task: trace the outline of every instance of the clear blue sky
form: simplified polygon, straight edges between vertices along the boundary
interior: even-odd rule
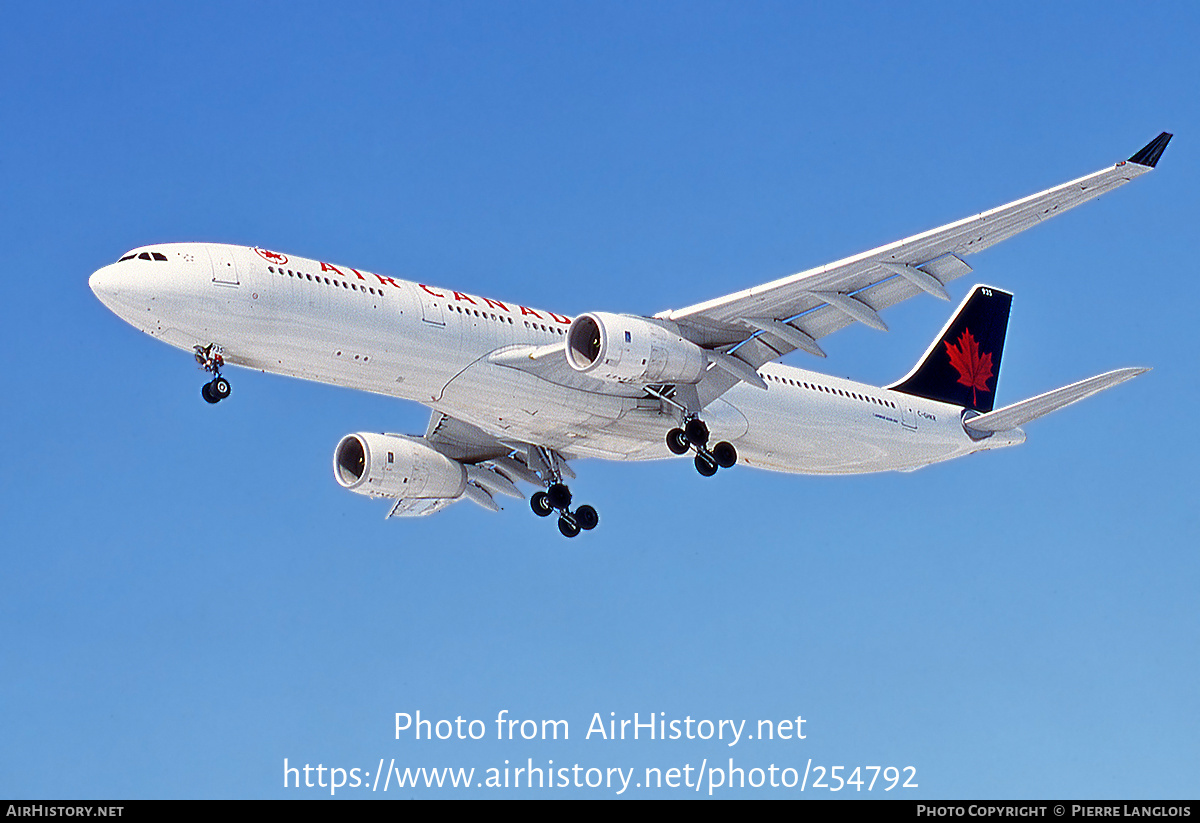
[[[6,250],[0,582],[0,797],[322,797],[328,790],[283,790],[283,762],[376,770],[380,757],[406,766],[488,766],[679,767],[734,758],[736,766],[916,766],[916,797],[1196,797],[1200,731],[1195,308],[1200,11],[1195,4],[383,3],[334,12],[328,4],[7,4],[0,34],[0,233]],[[87,289],[88,274],[141,243],[192,239],[258,245],[576,314],[587,309],[651,313],[744,288],[957,219],[1128,157],[1164,129],[1177,135],[1154,174],[970,260],[977,273],[953,285],[956,300],[976,281],[1016,292],[998,400],[1008,403],[1117,366],[1154,366],[1147,376],[1027,427],[1026,445],[906,474],[826,479],[735,469],[705,481],[686,462],[577,464],[576,498],[600,509],[601,528],[570,543],[518,501],[497,516],[465,502],[425,520],[383,522],[385,507],[341,490],[330,475],[331,451],[342,434],[361,430],[423,432],[428,412],[413,404],[233,369],[231,401],[208,407],[191,358],[135,331],[106,310]],[[889,311],[890,334],[856,327],[827,340],[825,371],[879,384],[904,374],[948,316],[945,303],[922,298]],[[594,712],[737,720],[805,718],[805,741],[584,741]],[[513,718],[568,719],[569,742],[394,740],[394,713],[491,721],[505,708]],[[483,796],[611,796],[611,789],[509,791]]]

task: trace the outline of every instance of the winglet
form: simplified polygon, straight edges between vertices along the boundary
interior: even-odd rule
[[[1129,158],[1129,162],[1151,168],[1155,167],[1173,135],[1167,132],[1163,132],[1135,154]]]

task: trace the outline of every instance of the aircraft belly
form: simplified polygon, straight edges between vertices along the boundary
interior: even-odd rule
[[[414,334],[415,308],[405,294],[389,295],[389,300],[338,291],[288,278],[278,279],[245,266],[238,289],[212,283],[188,282],[179,290],[161,289],[151,313],[154,320],[138,324],[148,333],[189,352],[195,345],[220,344],[226,363],[279,374],[414,400],[431,401],[453,365],[443,357],[413,356],[413,352],[425,350],[426,341]],[[433,351],[452,356],[458,352],[441,352],[434,346]]]
[[[819,397],[815,395],[786,397],[780,390],[773,399],[769,390],[760,397],[750,395],[751,389],[736,389],[727,395],[733,404],[739,405],[749,422],[749,429],[745,437],[735,443],[743,462],[766,469],[805,474],[849,474],[912,469],[953,458],[979,449],[963,432],[952,409],[938,410],[938,415],[928,414],[917,430],[906,428],[899,421],[870,404],[848,399]]]
[[[479,427],[503,440],[537,443],[571,455],[626,459],[646,445],[646,438],[651,431],[656,442],[661,440],[672,419],[658,414],[656,401],[653,410],[644,407],[647,401],[588,392],[552,384],[528,373],[487,362],[481,358],[459,373],[447,384],[437,405],[438,409]]]
[[[144,317],[129,311],[143,330],[183,350],[217,341],[231,364],[428,403],[504,440],[537,443],[569,455],[617,459],[663,459],[671,457],[663,438],[679,421],[649,398],[623,397],[564,387],[523,371],[488,362],[485,353],[513,341],[509,329],[454,317],[441,326],[423,320],[417,298],[407,290],[384,301],[345,300],[346,295],[287,280],[266,282],[268,275],[244,268],[238,288],[207,282],[199,296],[191,283],[160,291]],[[992,446],[969,441],[951,409],[916,410],[917,428],[902,423],[896,411],[881,416],[876,408],[840,398],[790,393],[773,385],[767,392],[741,385],[707,406],[703,414],[714,442],[729,439],[747,465],[798,473],[831,474],[910,469]]]

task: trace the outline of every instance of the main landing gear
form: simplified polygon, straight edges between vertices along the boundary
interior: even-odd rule
[[[696,450],[695,463],[697,471],[705,477],[713,476],[719,468],[729,468],[737,463],[737,453],[735,447],[727,441],[718,442],[710,451],[707,447],[710,435],[707,425],[697,417],[691,416],[685,420],[684,427],[671,429],[666,436],[666,444],[672,453],[683,456],[691,447]]]
[[[537,492],[531,496],[531,509],[540,517],[547,517],[556,510],[560,512],[558,522],[559,530],[565,537],[572,538],[578,535],[581,530],[589,531],[598,525],[598,514],[592,506],[586,504],[578,507],[573,514],[569,508],[572,498],[569,488],[563,482],[559,481],[550,484],[546,490]]]
[[[530,500],[532,511],[540,517],[548,517],[555,511],[559,512],[558,522],[559,530],[565,537],[572,538],[578,536],[581,531],[590,531],[598,525],[599,518],[595,509],[589,505],[579,506],[573,513],[570,509],[572,494],[563,480],[564,475],[571,477],[575,476],[563,458],[551,449],[533,445],[529,450],[527,465],[518,460],[519,467],[527,472],[524,478],[532,482],[540,481],[546,486],[545,490],[534,493]]]
[[[197,345],[194,348],[195,357],[199,365],[206,371],[214,375],[213,379],[202,386],[201,393],[205,401],[211,404],[215,404],[229,396],[231,392],[231,387],[228,381],[220,375],[220,369],[224,364],[224,360],[219,348],[214,342],[205,347]]]

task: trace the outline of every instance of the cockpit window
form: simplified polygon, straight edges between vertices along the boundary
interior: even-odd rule
[[[163,253],[153,252],[152,255],[153,259],[157,261],[166,261],[167,258]]]
[[[158,252],[143,252],[139,254],[131,253],[120,258],[117,262],[124,262],[128,260],[135,259],[161,261],[169,260],[165,254]]]
[[[147,260],[151,259],[150,252],[144,252],[138,255],[138,259]]]
[[[133,254],[131,254],[121,257],[118,262],[123,262],[128,260],[133,259],[137,256]]]

